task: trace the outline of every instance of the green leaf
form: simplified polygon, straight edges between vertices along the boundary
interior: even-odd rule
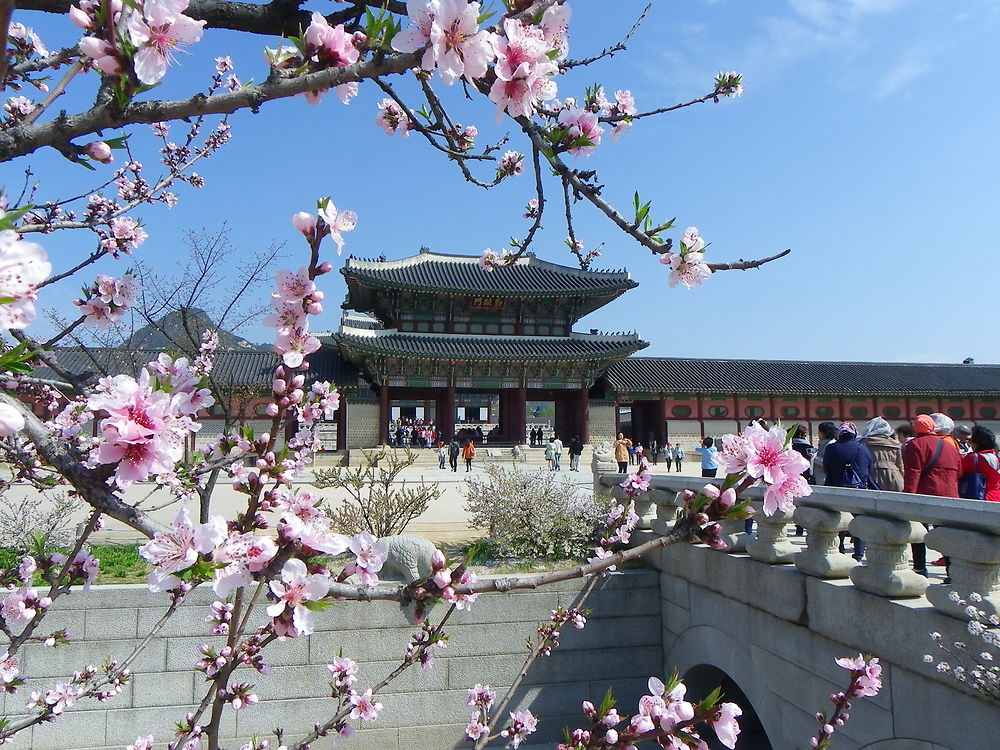
[[[699,712],[711,710],[717,705],[722,695],[721,687],[718,687],[697,704]]]
[[[608,688],[602,700],[600,705],[597,709],[598,716],[604,716],[617,704],[610,688]]]
[[[30,204],[16,209],[12,209],[2,216],[0,216],[0,230],[13,228],[16,221],[17,221],[35,206]],[[4,302],[5,304],[9,304],[9,302]]]

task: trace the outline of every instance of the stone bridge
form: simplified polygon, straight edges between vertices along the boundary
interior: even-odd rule
[[[700,545],[679,545],[659,551],[652,562],[661,572],[662,644],[666,669],[675,667],[697,693],[704,693],[722,682],[728,695],[744,705],[746,730],[740,750],[803,748],[816,730],[815,712],[829,708],[828,694],[846,687],[846,672],[834,664],[835,658],[865,652],[879,656],[884,665],[884,689],[877,697],[856,702],[849,723],[834,737],[837,750],[994,750],[1000,747],[1000,707],[961,687],[921,659],[924,654],[944,655],[928,635],[938,631],[946,641],[978,641],[966,631],[961,609],[949,597],[950,591],[982,593],[988,613],[1000,609],[1000,504],[893,493],[819,487],[790,514],[757,515],[758,531],[753,537],[743,533],[744,521],[726,523],[728,551],[722,552]],[[676,511],[678,491],[700,488],[708,480],[657,475],[649,492],[636,502],[644,537],[666,531]],[[921,541],[951,558],[951,586],[919,576],[911,571],[909,542]],[[846,528],[868,543],[865,566],[838,552],[837,533]],[[598,475],[597,486],[620,497],[620,474]],[[806,528],[805,545],[786,536],[792,521]],[[753,487],[747,494],[759,508],[762,489]]]

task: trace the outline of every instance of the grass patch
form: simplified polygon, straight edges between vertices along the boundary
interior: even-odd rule
[[[138,553],[138,545],[89,545],[90,553],[100,561],[100,569],[96,584],[140,583],[145,582],[151,567]],[[16,569],[25,553],[11,548],[0,548],[0,568],[7,570]],[[67,555],[71,550],[62,548],[55,550]],[[35,585],[41,585],[41,578],[36,578]]]

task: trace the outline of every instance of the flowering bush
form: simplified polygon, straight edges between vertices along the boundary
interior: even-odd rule
[[[978,606],[983,601],[982,596],[975,592],[970,593],[967,599],[963,599],[957,592],[950,592],[950,598],[965,609],[968,618],[967,629],[975,644],[971,646],[961,640],[950,644],[945,643],[940,633],[934,632],[929,635],[947,656],[937,660],[932,654],[926,654],[922,660],[928,664],[934,664],[937,671],[951,676],[958,682],[964,684],[993,701],[1000,703],[1000,634],[997,629],[1000,625],[1000,615],[989,614]]]
[[[488,530],[487,540],[499,557],[571,558],[583,556],[595,543],[602,514],[607,513],[609,501],[597,499],[573,485],[559,480],[553,472],[540,471],[530,472],[494,464],[487,465],[485,478],[476,477],[468,482],[466,508],[470,514],[470,523],[474,528]]]

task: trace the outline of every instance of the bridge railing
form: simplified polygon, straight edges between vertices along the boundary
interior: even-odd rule
[[[742,493],[756,509],[756,533],[746,534],[743,520],[723,522],[723,536],[729,547],[718,554],[746,553],[752,559],[772,565],[794,565],[801,573],[823,579],[849,579],[857,589],[890,599],[926,596],[936,610],[960,619],[967,619],[964,608],[950,598],[953,591],[966,598],[973,591],[984,597],[979,607],[989,614],[1000,613],[1000,503],[890,492],[814,486],[812,495],[798,499],[794,513],[779,512],[769,517],[760,512],[764,487],[754,487]],[[643,528],[664,534],[672,524],[684,490],[698,490],[708,482],[717,480],[667,475],[654,477],[649,491],[636,500],[635,507]],[[912,570],[911,545],[921,543],[949,558],[950,584],[939,583]],[[864,564],[838,551],[840,532],[846,530],[866,543]],[[625,475],[601,474],[597,483],[620,500],[628,500],[618,485]],[[790,523],[805,528],[805,547],[793,543],[787,534]]]

